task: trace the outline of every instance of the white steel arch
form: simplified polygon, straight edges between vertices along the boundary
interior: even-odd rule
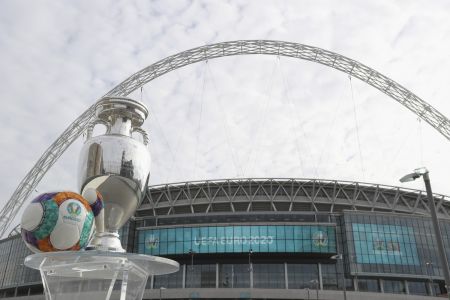
[[[147,67],[132,75],[110,91],[104,96],[125,96],[151,81],[171,71],[193,63],[226,56],[258,54],[263,55],[273,55],[297,58],[318,63],[341,71],[359,79],[384,93],[404,106],[428,123],[450,141],[450,120],[429,104],[401,85],[373,69],[359,62],[339,54],[316,47],[290,42],[263,40],[241,40],[213,44],[194,48],[165,58]],[[95,103],[72,123],[44,153],[33,167],[22,180],[7,203],[0,212],[0,236],[4,235],[9,225],[25,201],[45,174],[77,137],[81,135],[94,115],[95,109]]]

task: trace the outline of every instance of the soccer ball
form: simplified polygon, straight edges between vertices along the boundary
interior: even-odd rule
[[[104,208],[104,204],[102,195],[96,190],[91,188],[89,188],[84,191],[82,196],[89,204],[94,214],[94,217],[97,217],[103,209]]]
[[[94,214],[89,204],[81,195],[71,192],[56,192],[54,193],[47,193],[37,196],[25,210],[22,216],[21,225],[21,231],[23,239],[28,247],[34,252],[45,252],[71,250],[74,251],[85,248],[88,244],[93,232],[94,226]]]

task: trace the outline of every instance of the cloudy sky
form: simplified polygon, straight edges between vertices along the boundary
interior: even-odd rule
[[[400,83],[449,117],[450,103],[447,98],[450,90],[450,1],[249,1],[40,1],[0,0],[0,123],[2,130],[0,164],[3,176],[0,182],[0,203],[6,203],[18,184],[46,149],[73,120],[100,97],[131,74],[167,56],[205,44],[242,39],[264,39],[288,41],[317,46],[358,60]],[[191,180],[251,177],[289,177],[335,179],[399,185],[398,178],[417,167],[425,166],[430,169],[434,192],[449,195],[450,142],[396,102],[373,88],[335,70],[305,61],[273,56],[242,56],[211,60],[179,69],[153,81],[130,96],[142,100],[149,106],[151,115],[145,126],[150,133],[153,161],[151,184]],[[47,174],[33,195],[50,190],[77,189],[77,159],[83,140],[76,141]],[[402,186],[422,189],[422,182]]]

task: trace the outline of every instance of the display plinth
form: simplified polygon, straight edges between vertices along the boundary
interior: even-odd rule
[[[108,300],[118,299],[123,300],[141,300],[144,292],[149,275],[160,275],[172,273],[178,271],[180,265],[175,261],[160,257],[136,254],[99,251],[69,251],[65,252],[57,252],[41,253],[28,256],[25,260],[26,266],[40,271],[44,288],[45,295],[47,300],[73,300],[77,299]]]

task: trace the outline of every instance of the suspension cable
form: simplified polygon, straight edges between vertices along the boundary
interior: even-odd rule
[[[348,75],[350,85],[352,102],[353,102],[353,108],[354,118],[356,130],[357,143],[358,147],[360,161],[360,165],[364,181],[366,180],[364,164],[360,141],[359,128],[357,116],[356,103],[354,97],[353,85],[352,82],[350,74],[349,77]]]
[[[277,67],[276,60],[275,62],[267,86],[265,101],[260,111],[260,117],[258,117],[258,124],[256,128],[255,137],[251,144],[247,162],[248,162],[249,172],[248,171],[250,177],[255,167],[260,150],[260,136],[264,134],[266,125],[266,121],[268,112],[269,103],[272,99],[272,92],[274,75]]]
[[[394,153],[394,154],[389,163],[386,163],[384,168],[381,174],[385,174],[387,173],[389,169],[388,168],[389,166],[394,166],[394,163],[400,161],[396,159],[402,151],[405,146],[406,145],[407,145],[412,135],[413,131],[414,130],[408,130],[407,134],[402,134],[402,138],[398,148],[397,149]],[[409,129],[409,124],[408,124],[404,122],[402,127],[398,130],[401,134],[403,131],[404,127],[408,127]],[[395,170],[393,167],[390,171],[391,177],[399,176],[397,175],[399,174],[395,174]]]
[[[329,141],[331,134],[334,132],[336,120],[341,108],[341,103],[344,96],[344,93],[342,92],[338,99],[336,103],[336,107],[334,108],[333,113],[332,120],[327,131],[326,137],[321,148],[319,157],[318,162],[317,169],[318,167],[319,171],[322,164],[322,160],[324,156],[325,149],[328,149],[327,144]],[[325,160],[326,163],[327,161],[328,155],[326,155]]]
[[[170,155],[172,159],[172,165],[176,165],[176,157],[165,134],[162,126],[158,119],[157,114],[153,109],[153,105],[148,105],[149,110],[151,114],[151,116],[155,121],[158,128],[161,133],[163,141],[166,145],[169,151]],[[146,99],[150,99],[149,98],[145,90],[141,86],[141,101],[143,100],[143,96]],[[178,164],[177,166],[178,170],[180,171]]]
[[[424,165],[423,148],[423,140],[422,129],[422,125],[421,118],[419,117],[417,118],[418,122],[418,126],[419,144],[419,165],[422,166]]]
[[[239,162],[239,158],[237,154],[237,150],[232,146],[231,138],[228,121],[228,116],[227,112],[224,108],[220,99],[220,94],[216,82],[215,78],[209,65],[206,66],[207,69],[206,72],[209,72],[212,84],[218,96],[213,98],[217,101],[220,112],[220,119],[222,126],[224,129],[227,145],[229,149],[231,156],[232,161],[237,175],[236,177],[240,176],[245,177],[243,169]]]
[[[283,93],[286,97],[288,105],[292,108],[288,109],[289,113],[297,128],[300,128],[305,141],[309,140],[306,137],[306,136],[300,121],[296,117],[297,107],[290,97],[290,87],[287,79],[284,74],[280,58],[278,55],[278,61],[281,77],[283,84],[284,89],[284,93]],[[291,131],[293,132],[294,137],[294,141],[295,147],[299,161],[300,165],[300,170],[303,177],[306,177],[304,164],[302,154],[299,143],[299,138],[297,130],[294,129],[294,127],[291,127]],[[315,169],[316,176],[318,176],[317,171],[317,166]],[[311,154],[311,160],[312,162],[312,152]]]
[[[197,174],[197,163],[199,147],[200,139],[200,133],[202,117],[203,112],[204,96],[205,89],[206,83],[206,66],[208,62],[206,59],[205,64],[205,66],[203,72],[203,79],[200,97],[200,109],[197,127],[196,134],[196,141],[194,157],[194,167],[193,171],[194,179],[196,178]]]
[[[181,126],[181,130],[176,141],[174,150],[175,148],[174,156],[177,157],[180,146],[181,140],[184,135],[187,126]],[[197,98],[196,95],[198,90],[198,86],[197,86],[194,91],[194,96],[190,98],[188,105],[187,116],[190,116],[192,109],[193,104],[196,98]],[[168,182],[169,178],[172,173],[175,164],[175,160],[174,159],[171,165],[170,164],[169,170],[166,177],[164,182]],[[177,167],[179,171],[179,173],[177,174],[181,175],[181,169],[178,165]],[[177,71],[177,75],[180,79],[181,78],[178,73]]]

